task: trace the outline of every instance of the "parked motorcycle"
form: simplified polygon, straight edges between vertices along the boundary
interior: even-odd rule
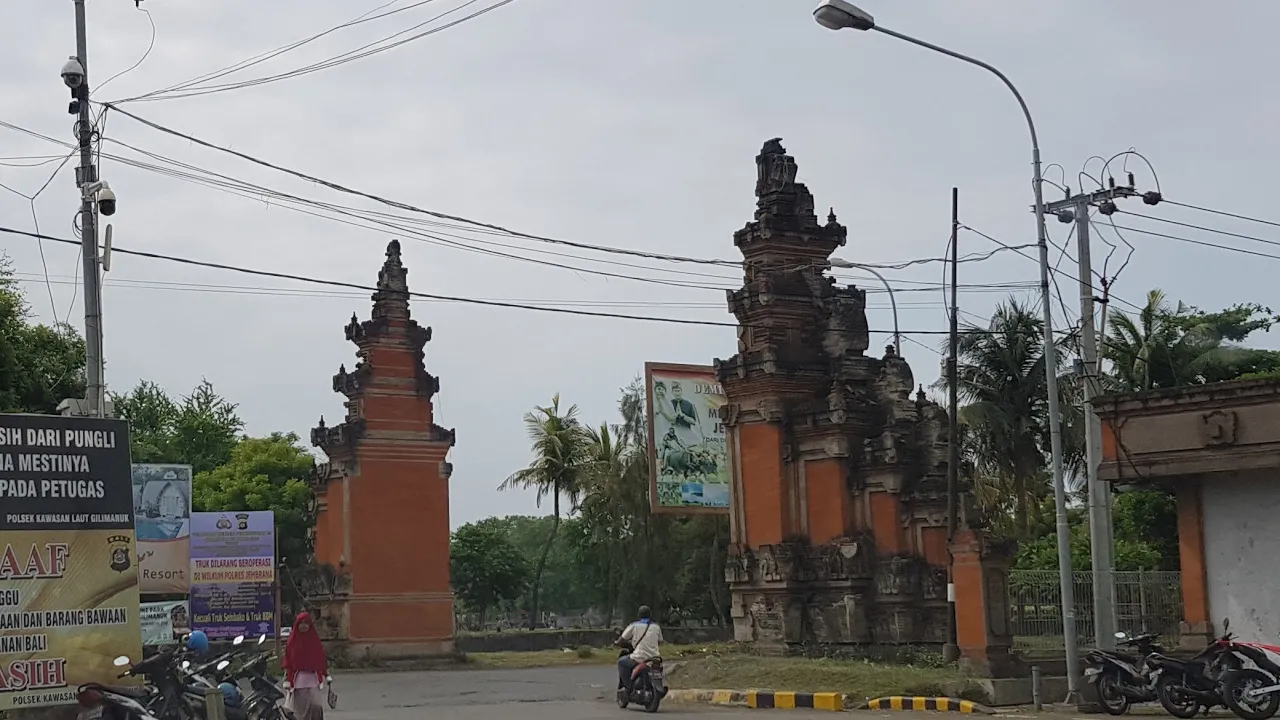
[[[659,657],[640,663],[633,669],[631,677],[631,690],[629,695],[624,688],[617,691],[617,703],[620,709],[626,709],[632,703],[642,706],[647,713],[657,713],[662,699],[667,693],[662,659]],[[634,649],[623,645],[619,658],[631,653]]]
[[[1280,708],[1280,646],[1257,643],[1233,641],[1232,648],[1234,653],[1248,662],[1252,667],[1242,667],[1227,673],[1223,685],[1222,693],[1226,704],[1236,715],[1245,720],[1267,720],[1275,715]]]
[[[1229,622],[1224,621],[1223,635],[1217,638],[1198,654],[1189,660],[1181,660],[1158,654],[1150,657],[1147,661],[1161,672],[1156,689],[1158,699],[1166,712],[1178,718],[1189,719],[1201,711],[1205,713],[1217,706],[1226,706],[1223,691],[1224,683],[1228,673],[1241,667],[1240,659],[1233,653],[1234,638],[1229,631]]]
[[[1137,652],[1137,658],[1120,653],[1094,649],[1085,657],[1089,665],[1084,672],[1085,681],[1095,683],[1099,703],[1105,712],[1112,715],[1124,715],[1132,703],[1150,702],[1157,699],[1156,688],[1160,670],[1149,667],[1148,658],[1154,654],[1165,652],[1155,641],[1157,634],[1147,633],[1130,638],[1123,631],[1115,634],[1121,647],[1134,648]]]

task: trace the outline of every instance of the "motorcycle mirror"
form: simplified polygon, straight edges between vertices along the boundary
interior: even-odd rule
[[[263,644],[267,640],[267,636],[265,633],[260,635],[258,642],[259,645]]]
[[[233,645],[238,646],[244,642],[245,638],[243,635],[238,635],[233,641]]]
[[[185,669],[189,668],[191,664],[189,660],[183,660],[181,666],[184,670]]]
[[[1224,618],[1223,625],[1223,629],[1224,633],[1229,630],[1229,618]]]
[[[229,660],[222,660],[216,667],[217,670],[220,671],[224,670],[230,664]]]
[[[113,662],[114,666],[118,667],[122,667],[130,664],[130,660],[128,656],[122,655],[115,658]]]
[[[1125,632],[1121,631],[1117,631],[1114,635],[1117,639],[1123,639],[1127,637]]]

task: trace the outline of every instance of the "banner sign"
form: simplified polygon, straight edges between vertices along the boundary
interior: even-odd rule
[[[191,511],[192,469],[190,465],[150,464],[134,464],[132,468],[133,499],[140,573],[140,593],[145,594],[186,594],[190,588],[189,528]]]
[[[650,491],[651,508],[655,512],[728,512],[731,472],[724,429],[719,412],[726,401],[713,368],[705,366],[645,363],[647,421],[651,476]]]
[[[186,600],[142,603],[140,610],[140,622],[143,646],[162,646],[175,644],[190,631],[188,607]]]
[[[129,425],[124,420],[54,416],[3,414],[0,423],[0,711],[73,703],[77,685],[91,682],[120,683],[112,660],[122,654],[141,658],[138,579],[130,475]]]
[[[262,634],[273,636],[276,631],[275,596],[275,539],[274,516],[271,511],[193,513],[191,517],[191,550],[190,571],[192,580],[190,602],[192,628],[205,631],[211,639],[233,638],[238,635],[255,636]]]

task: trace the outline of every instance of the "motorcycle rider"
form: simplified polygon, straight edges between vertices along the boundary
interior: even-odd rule
[[[619,658],[618,662],[619,676],[619,690],[625,692],[629,695],[632,689],[632,674],[637,664],[660,657],[659,647],[662,640],[662,632],[660,626],[651,620],[651,611],[648,605],[641,605],[638,610],[638,620],[627,626],[615,643],[618,647],[631,647],[631,652]]]

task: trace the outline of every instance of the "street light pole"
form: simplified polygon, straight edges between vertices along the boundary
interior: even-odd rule
[[[1021,94],[1007,76],[988,63],[877,25],[871,15],[844,0],[824,0],[813,13],[818,23],[830,29],[872,30],[951,57],[984,69],[998,77],[1014,96],[1023,112],[1031,138],[1032,150],[1034,205],[1042,293],[1043,343],[1046,377],[1047,407],[1051,446],[1051,468],[1055,503],[1064,640],[1069,702],[1078,698],[1079,663],[1075,625],[1073,576],[1071,567],[1070,542],[1063,474],[1062,445],[1057,374],[1057,354],[1053,334],[1050,287],[1050,269],[1042,187],[1043,183],[1040,151],[1034,121]]]
[[[898,312],[893,288],[884,276],[874,268],[866,265],[855,263],[836,257],[829,258],[829,263],[833,268],[856,269],[864,270],[872,274],[880,280],[885,287],[890,299],[893,318],[893,332],[895,352],[901,358],[901,349]]]

